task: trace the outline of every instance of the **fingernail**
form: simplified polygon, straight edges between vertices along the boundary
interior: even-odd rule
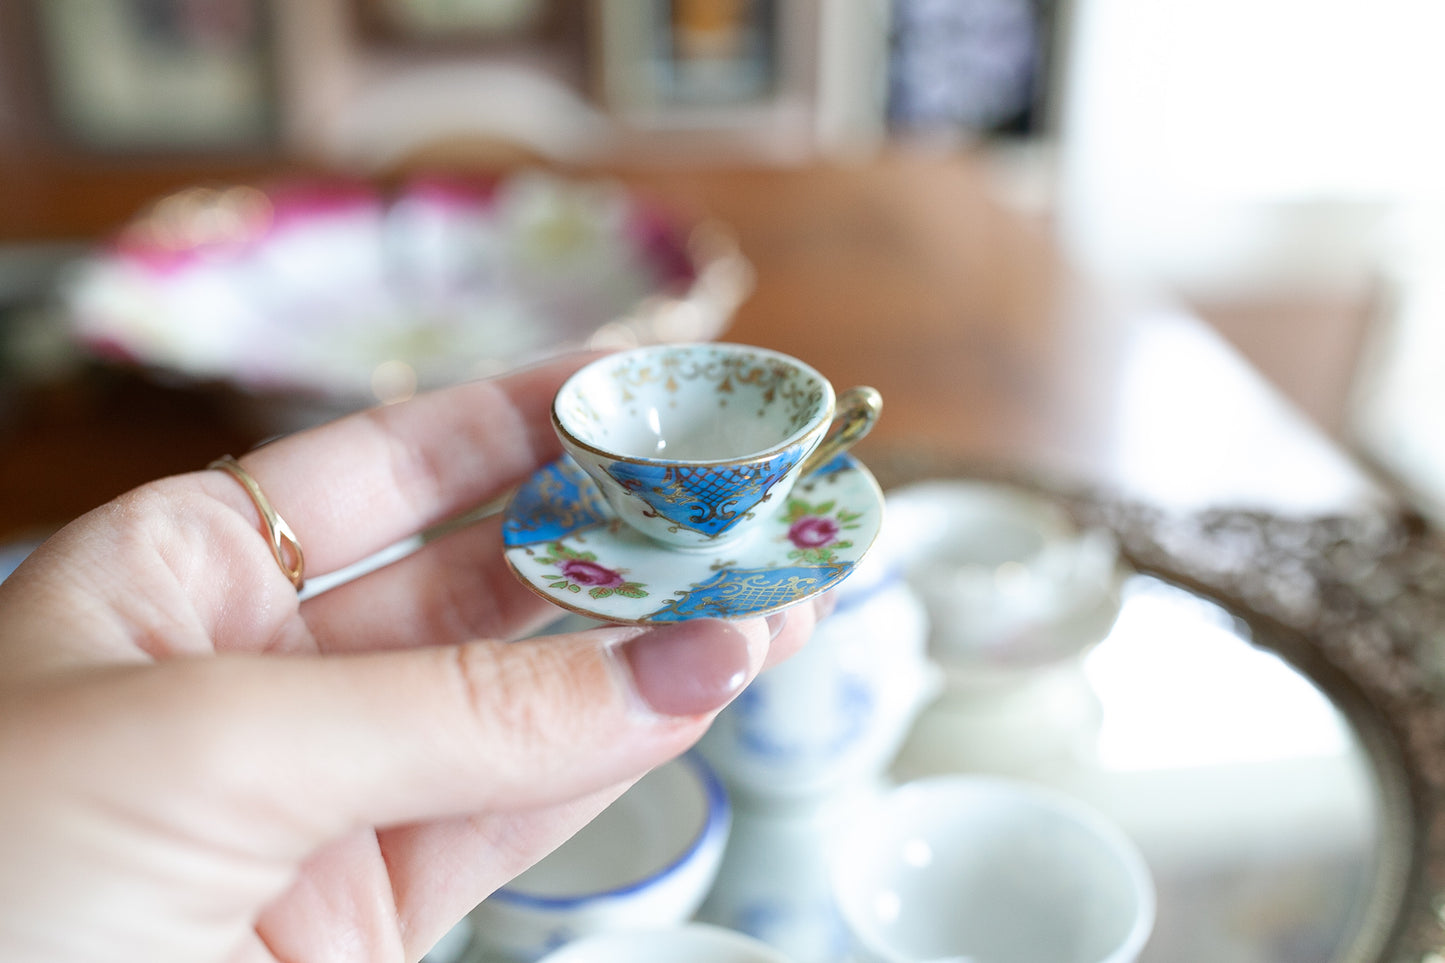
[[[753,662],[748,637],[734,625],[724,621],[707,619],[683,622],[652,629],[621,644],[616,651],[620,662],[626,666],[635,694],[646,707],[660,716],[689,716],[712,712],[727,704],[747,683]]]
[[[837,596],[836,591],[828,591],[815,598],[814,603],[816,620],[820,622],[833,613],[837,605]]]

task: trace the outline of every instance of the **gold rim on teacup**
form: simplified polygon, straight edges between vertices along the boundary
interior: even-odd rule
[[[700,342],[647,346],[617,353],[590,363],[572,375],[557,392],[551,410],[551,419],[555,430],[564,441],[587,452],[614,460],[644,464],[662,464],[677,462],[693,464],[724,465],[756,461],[772,456],[806,439],[809,434],[826,430],[835,417],[836,397],[831,383],[811,366],[791,356],[765,348],[729,343]],[[803,427],[767,447],[735,455],[715,458],[681,458],[629,453],[595,444],[584,437],[564,416],[561,408],[585,380],[595,376],[597,371],[609,367],[619,370],[637,356],[658,355],[664,359],[698,352],[705,351],[719,355],[760,357],[772,362],[775,371],[785,370],[799,374],[817,389],[816,408],[809,411]]]
[[[777,508],[799,478],[830,462],[868,433],[881,411],[881,396],[872,388],[853,388],[839,399],[827,379],[806,363],[776,351],[746,345],[706,342],[651,346],[608,356],[579,369],[557,392],[550,415],[558,437],[626,523],[645,534],[674,548],[701,550],[723,545],[745,535],[750,523]],[[714,452],[693,444],[704,433],[720,447]]]

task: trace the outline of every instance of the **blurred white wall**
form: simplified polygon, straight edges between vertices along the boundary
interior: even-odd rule
[[[1438,52],[1445,29],[1445,2],[1425,0],[1071,0],[1067,53],[1060,81],[1058,214],[1062,235],[1076,257],[1093,269],[1207,296],[1288,292],[1358,284],[1373,269],[1382,232],[1394,208],[1445,193],[1445,142],[1440,101],[1445,92],[1445,59]]]
[[[1261,305],[1226,333],[1297,399],[1327,391],[1340,435],[1403,484],[1420,506],[1445,524],[1445,361],[1445,58],[1445,1],[1418,0],[1073,0],[1066,64],[1061,78],[1056,209],[1061,237],[1073,257],[1096,273],[1181,294],[1197,303]],[[1328,318],[1330,303],[1359,306],[1349,325]],[[1288,317],[1291,300],[1311,306]]]

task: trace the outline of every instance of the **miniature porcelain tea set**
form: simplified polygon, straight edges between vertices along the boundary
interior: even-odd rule
[[[716,776],[696,755],[686,755],[647,774],[583,830],[472,911],[464,932],[469,945],[446,957],[439,946],[427,963],[611,963],[658,960],[673,963],[948,963],[952,961],[1133,963],[1153,929],[1156,896],[1152,876],[1137,846],[1115,823],[1087,804],[1044,786],[979,773],[933,777],[851,798],[820,819],[788,814],[735,812]],[[768,907],[780,897],[800,920],[779,919]],[[740,817],[753,825],[748,836],[732,838],[733,823]],[[739,877],[737,862],[750,861],[752,878]]]
[[[971,771],[891,785],[884,775],[950,675],[994,669],[1019,658],[1034,668],[1076,656],[1111,612],[1113,555],[1106,551],[1057,555],[1068,529],[1036,503],[1008,505],[990,493],[953,484],[894,492],[899,520],[870,555],[883,526],[885,499],[872,475],[847,449],[873,426],[881,407],[876,391],[862,387],[837,396],[828,381],[806,364],[776,352],[729,343],[655,345],[607,356],[579,370],[555,396],[552,421],[567,454],[526,480],[504,510],[505,557],[524,584],[579,618],[643,624],[709,616],[738,619],[772,613],[837,587],[837,608],[800,655],[764,675],[721,713],[696,751],[651,771],[561,847],[492,895],[426,957],[428,963],[646,963],[907,963],[972,959],[1131,963],[1152,931],[1155,895],[1149,872],[1132,841],[1100,813],[1040,786]],[[984,569],[996,584],[999,567],[1040,580],[1026,600],[974,591]],[[1050,612],[1070,626],[1055,647],[1019,646]]]
[[[936,648],[960,630],[931,631],[933,615],[955,623],[939,592],[930,600],[898,539],[879,539],[886,501],[871,473],[848,450],[880,416],[878,392],[860,387],[839,394],[809,364],[763,348],[719,343],[680,343],[636,348],[593,361],[567,380],[552,401],[552,423],[565,454],[524,481],[503,511],[503,553],[521,582],[583,622],[652,623],[707,617],[738,619],[767,615],[837,587],[837,608],[799,655],[764,674],[722,712],[695,751],[650,773],[577,835],[473,911],[473,960],[575,963],[662,959],[696,963],[812,963],[839,960],[963,959],[982,946],[1016,942],[1011,960],[1038,949],[1054,960],[1085,936],[1080,962],[1127,963],[1150,931],[1154,892],[1129,842],[1102,819],[1036,788],[979,775],[889,787],[889,764],[945,683]],[[959,888],[988,909],[955,926],[961,915],[938,905]],[[1027,857],[995,847],[983,863],[969,856],[991,837],[1021,839]],[[914,905],[876,915],[890,891]],[[923,849],[936,866],[922,869]]]
[[[553,424],[567,454],[525,480],[506,508],[503,532],[506,559],[522,582],[563,609],[613,623],[657,623],[704,617],[739,619],[770,614],[817,595],[845,580],[862,559],[882,527],[883,496],[873,476],[847,449],[874,425],[882,400],[872,388],[855,388],[838,397],[825,377],[799,360],[765,349],[719,342],[647,346],[605,357],[580,370],[561,387],[553,404]]]

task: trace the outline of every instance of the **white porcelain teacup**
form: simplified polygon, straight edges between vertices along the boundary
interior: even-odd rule
[[[834,905],[829,874],[831,852],[838,843],[839,826],[845,825],[854,811],[873,797],[873,789],[834,793],[809,806],[738,806],[726,853],[716,881],[695,919],[744,933],[766,943],[802,963],[851,963],[849,935]]]
[[[960,775],[932,777],[903,785],[881,797],[876,806],[860,810],[844,828],[831,868],[834,897],[852,938],[856,958],[867,963],[911,963],[965,960],[993,963],[1132,963],[1152,932],[1155,904],[1153,880],[1135,844],[1111,820],[1075,799],[1038,785],[993,777]]]
[[[475,943],[493,958],[530,962],[572,941],[598,932],[681,923],[694,915],[716,878],[731,824],[731,806],[721,781],[701,759],[690,753],[652,770],[568,841],[481,903],[471,913]]]
[[[569,945],[546,957],[543,963],[790,963],[790,959],[766,944],[737,932],[709,924],[690,923],[678,926],[621,931],[588,937]]]
[[[1074,658],[1106,636],[1121,605],[1121,570],[1116,542],[1106,530],[1079,526],[1058,501],[1018,486],[980,480],[953,479],[919,482],[888,492],[888,525],[878,551],[899,561],[928,609],[931,626],[930,652],[956,685],[973,687],[1007,681]]]
[[[557,391],[551,418],[564,448],[595,483],[622,521],[672,549],[705,550],[742,538],[751,525],[781,506],[797,479],[848,448],[870,430],[881,408],[881,399],[872,388],[854,388],[838,400],[828,379],[796,358],[762,348],[727,343],[686,343],[644,347],[603,357],[579,370]]]
[[[811,805],[874,782],[888,768],[920,710],[939,692],[941,675],[927,656],[928,624],[924,608],[899,571],[880,556],[869,555],[844,584],[835,589],[836,609],[817,626],[807,645],[793,657],[763,673],[719,715],[696,748],[713,765],[738,801],[760,807]]]

